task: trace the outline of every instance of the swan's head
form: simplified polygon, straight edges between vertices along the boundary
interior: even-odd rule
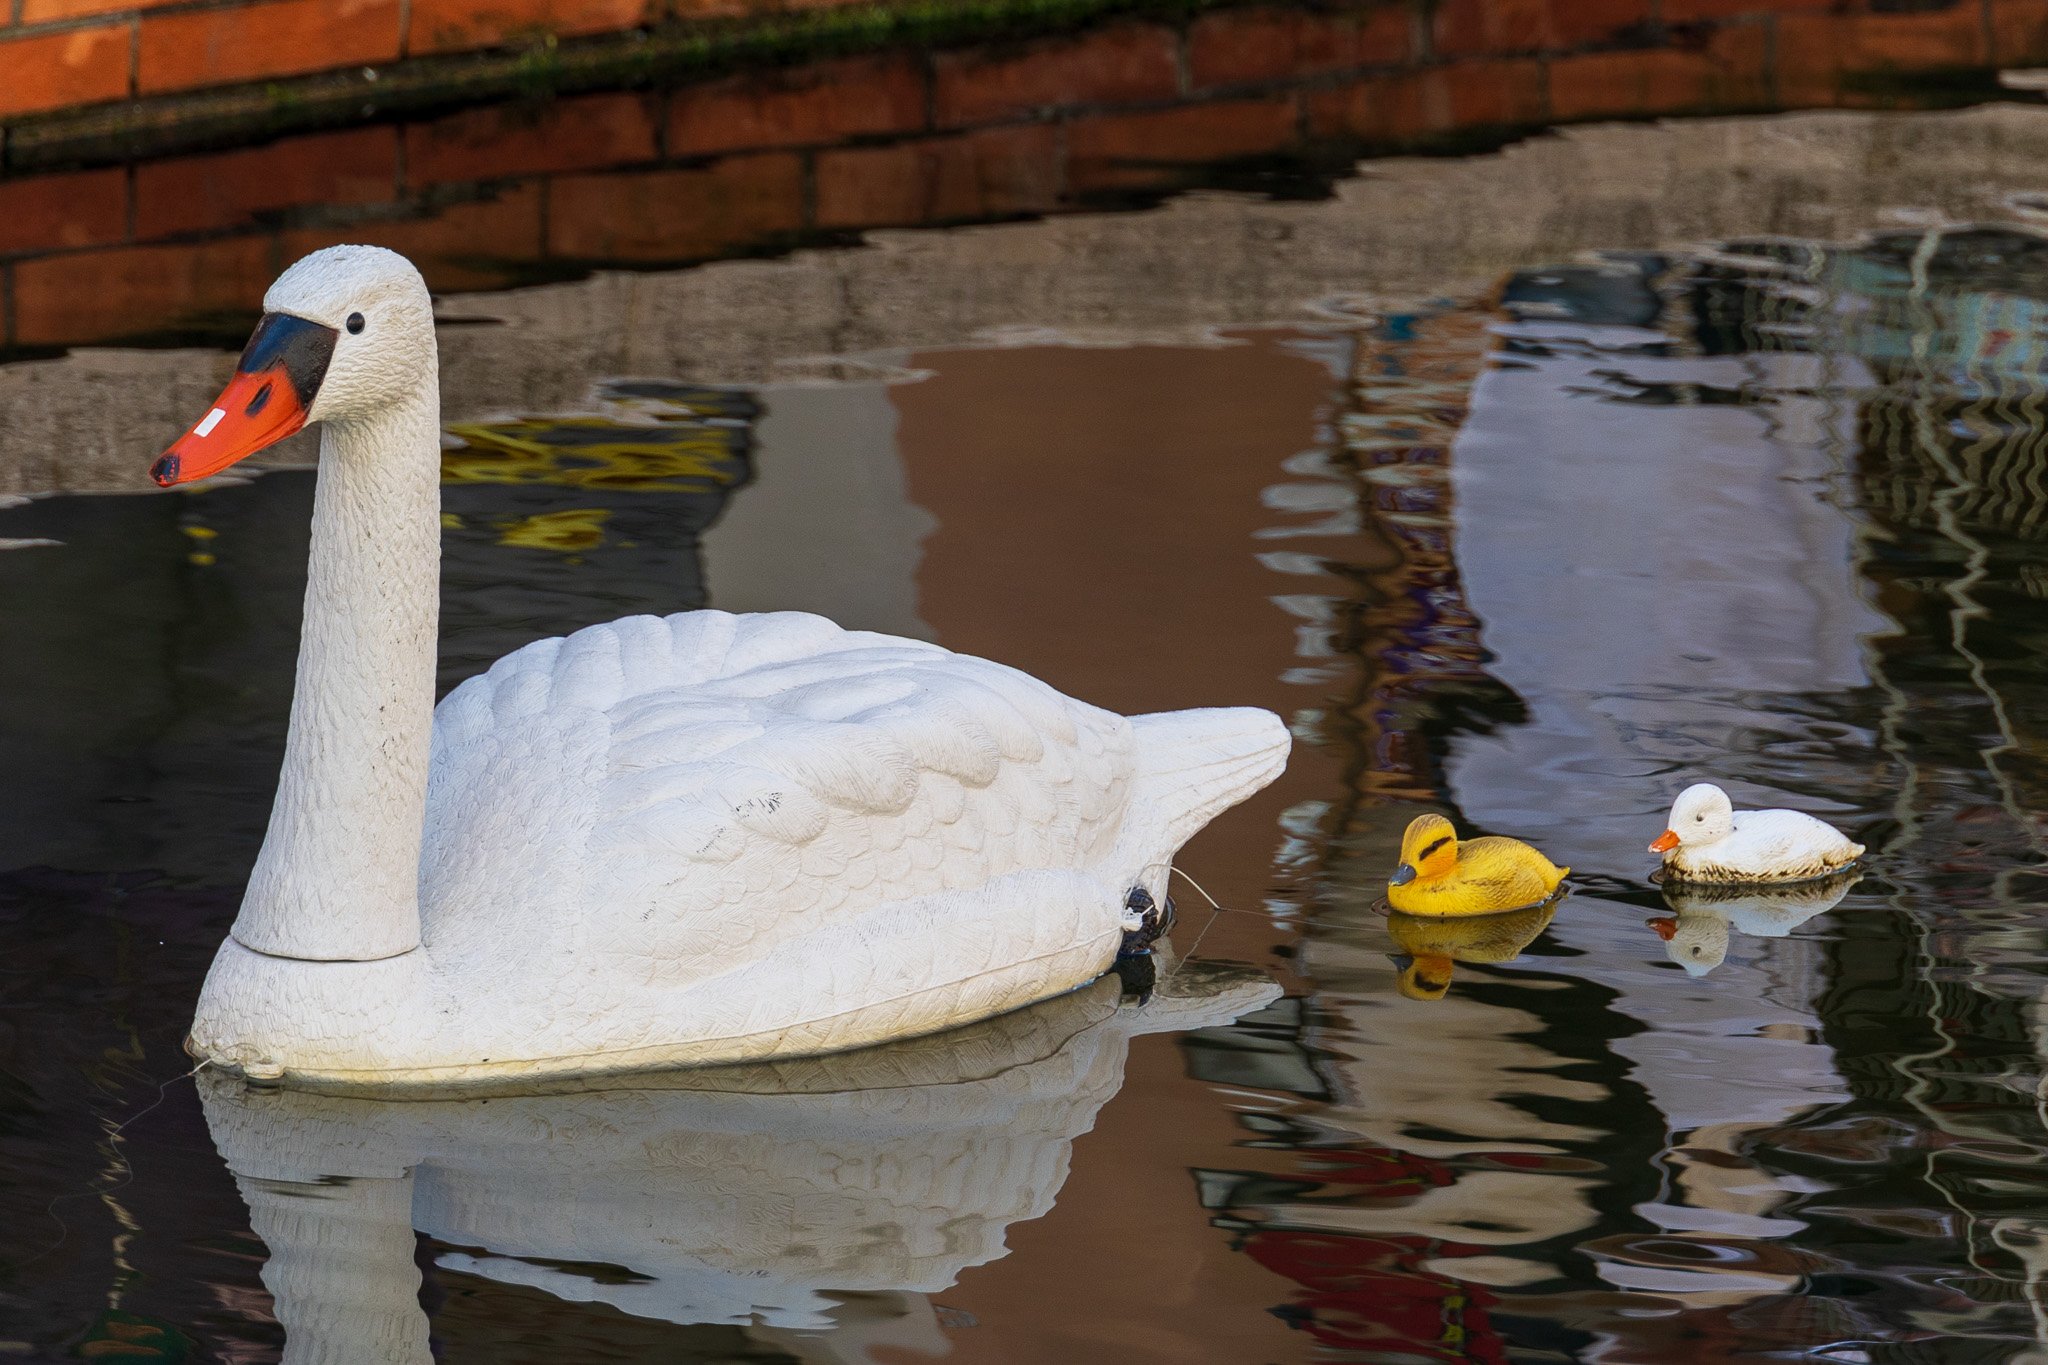
[[[1458,854],[1454,827],[1442,815],[1426,814],[1415,818],[1404,832],[1399,863],[1389,882],[1394,886],[1405,885],[1418,879],[1431,880],[1448,875],[1456,866]]]
[[[431,299],[417,269],[401,255],[379,247],[348,245],[322,249],[296,262],[273,284],[264,299],[264,315],[240,359],[233,379],[211,409],[151,467],[152,478],[165,487],[207,477],[288,437],[310,423],[359,421],[416,398],[438,380]]]
[[[1665,832],[1649,845],[1649,852],[1667,853],[1683,844],[1698,845],[1710,844],[1731,834],[1735,825],[1732,803],[1724,791],[1711,783],[1699,783],[1685,789],[1672,804]]]

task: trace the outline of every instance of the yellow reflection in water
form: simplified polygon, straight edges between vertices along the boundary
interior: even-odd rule
[[[1438,1000],[1447,994],[1456,962],[1497,963],[1512,960],[1547,927],[1566,895],[1557,895],[1537,905],[1503,913],[1462,917],[1412,916],[1395,910],[1388,914],[1387,929],[1400,949],[1398,986],[1401,994],[1411,999]]]
[[[605,541],[603,526],[611,513],[605,508],[578,508],[538,514],[502,524],[498,541],[500,545],[573,553],[594,549]]]
[[[466,444],[443,454],[444,484],[533,484],[648,492],[705,492],[734,486],[746,480],[746,429],[692,421],[631,423],[598,417],[565,417],[454,425],[446,429]]]

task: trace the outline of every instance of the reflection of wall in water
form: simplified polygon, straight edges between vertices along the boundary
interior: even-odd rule
[[[1902,1291],[1886,1311],[1961,1336],[2036,1337],[2031,1309],[2005,1301],[2041,1262],[2038,1221],[2003,1193],[2002,1153],[2040,1153],[2044,1144],[2032,1091],[2040,1068],[2030,1025],[2043,934],[2000,908],[2027,901],[2041,799],[2027,719],[2036,711],[2039,668],[2024,623],[2039,612],[2027,589],[2042,501],[2038,358],[2024,341],[2038,306],[1984,281],[1985,236],[1914,236],[1880,242],[1864,260],[1751,243],[1680,271],[1675,302],[1696,321],[1674,332],[1710,352],[1705,362],[1627,356],[1579,377],[1605,403],[1688,402],[1677,416],[1751,424],[1774,445],[1804,441],[1813,459],[1811,504],[1793,483],[1783,501],[1848,532],[1787,540],[1777,569],[1811,592],[1816,549],[1837,618],[1856,623],[1848,648],[1764,651],[1785,690],[1770,702],[1771,678],[1750,675],[1725,704],[1732,745],[1703,744],[1699,757],[1749,773],[1763,793],[1812,782],[1865,811],[1892,811],[1900,825],[1886,845],[1907,858],[1895,914],[1844,921],[1826,960],[1781,943],[1768,956],[1786,1030],[1760,1030],[1790,1042],[1821,1020],[1808,1082],[1783,1086],[1795,1107],[1734,1124],[1701,1122],[1739,1096],[1674,1093],[1658,1101],[1692,1148],[1770,1154],[1752,1184],[1786,1190],[1843,1175],[1831,1110],[1805,1107],[1827,1093],[1855,1095],[1860,1111],[1896,1118],[1900,1132],[1850,1160],[1889,1168],[1870,1188],[1798,1206],[1837,1254],[1875,1274],[1895,1266]],[[1491,599],[1484,557],[1542,486],[1523,483],[1488,516],[1484,498],[1460,497],[1460,571],[1499,674],[1517,685],[1542,723],[1545,695],[1568,710],[1600,693],[1599,676],[1572,677],[1575,662],[1610,663],[1611,649],[1569,650],[1583,612],[1544,616],[1546,594],[1525,596],[1533,630],[1516,633],[1514,592]],[[1981,1271],[1964,1304],[1944,1307],[1914,1286],[1926,1268],[1867,1229],[1890,1217],[1922,1217],[1929,1206],[1955,1215],[1947,1225]],[[1498,823],[1518,833],[1552,824],[1531,787],[1518,807],[1516,762],[1476,769],[1453,762],[1451,795],[1475,818],[1493,801]],[[1616,1003],[1666,1033],[1697,1026],[1699,1001],[1675,1013],[1647,979]],[[1517,417],[1498,423],[1503,464],[1522,455],[1529,427]],[[1737,1078],[1767,1050],[1754,1034],[1720,1069]],[[1762,521],[1723,534],[1730,554],[1752,555]],[[1453,753],[1520,739],[1515,727],[1478,739],[1453,737]],[[1694,1187],[1683,1201],[1739,1212],[1728,1196]],[[1941,270],[1947,246],[1980,275]],[[2002,287],[2033,288],[2023,259]],[[1456,475],[1481,474],[1461,440]],[[1596,735],[1616,712],[1611,704],[1588,712]],[[1548,774],[1547,790],[1570,790],[1568,767]],[[1723,636],[1728,654],[1755,659],[1753,648]],[[1612,671],[1630,680],[1645,672],[1640,659]],[[1674,698],[1650,696],[1655,714],[1669,714]],[[1627,732],[1622,751],[1640,742],[1648,722]],[[1556,480],[1559,460],[1529,471]],[[1482,416],[1491,378],[1474,397]],[[1583,827],[1558,837],[1598,839]]]
[[[1849,526],[1820,500],[1787,509],[1778,559],[1804,565],[1818,550],[1836,565],[1832,595],[1812,600],[1805,633],[1785,625],[1778,649],[1753,650],[1741,608],[1706,600],[1704,622],[1584,612],[1584,589],[1600,570],[1622,579],[1619,596],[1642,600],[1630,548],[1644,538],[1688,568],[1682,541],[1648,530],[1655,515],[1586,515],[1586,506],[1613,498],[1612,457],[1632,457],[1649,476],[1618,491],[1669,500],[1670,516],[1684,516],[1716,469],[1655,464],[1698,432],[1670,433],[1628,399],[1647,386],[1728,385],[1729,375],[1686,372],[1652,352],[1631,386],[1595,374],[1636,364],[1598,348],[1643,336],[1578,336],[1567,326],[1507,347],[1505,366],[1552,365],[1547,387],[1519,368],[1486,375],[1488,312],[1475,309],[1392,317],[1361,341],[1345,438],[1373,519],[1403,550],[1404,564],[1375,574],[1351,639],[1369,659],[1341,736],[1359,745],[1354,799],[1321,866],[1324,900],[1302,953],[1326,1025],[1313,1040],[1337,1099],[1318,1124],[1396,1162],[1437,1164],[1442,1178],[1397,1200],[1273,1191],[1244,1213],[1263,1229],[1300,1223],[1328,1237],[1450,1239],[1486,1249],[1428,1253],[1416,1295],[1430,1276],[1542,1318],[1572,1318],[1577,1293],[1682,1291],[1688,1331],[1736,1336],[1721,1317],[1772,1302],[1799,1282],[1792,1262],[1717,1266],[1677,1254],[1717,1229],[1765,1237],[1794,1192],[1747,1154],[1749,1134],[1808,1108],[1835,1083],[1828,1051],[1804,1040],[1821,959],[1802,944],[1774,944],[1758,969],[1737,963],[1711,990],[1673,991],[1660,947],[1633,906],[1568,902],[1552,935],[1582,953],[1566,972],[1478,969],[1435,1005],[1396,999],[1382,934],[1355,910],[1378,894],[1405,809],[1379,815],[1387,799],[1449,801],[1482,828],[1549,834],[1561,859],[1624,870],[1641,861],[1642,822],[1662,817],[1661,794],[1605,790],[1615,809],[1592,815],[1572,795],[1634,742],[1592,698],[1608,677],[1658,671],[1673,631],[1711,637],[1739,659],[1762,655],[1764,674],[1730,679],[1729,693],[1770,686],[1823,691],[1861,683],[1860,631],[1884,624],[1862,601]],[[1824,404],[1811,402],[1790,421],[1763,422],[1755,410],[1688,408],[1732,466],[1751,456],[1741,443],[1762,428],[1818,457],[1834,428]],[[1590,1246],[1596,1273],[1571,1252],[1592,1227],[1628,1226],[1645,1213],[1661,1228],[1656,1237],[1609,1236]],[[1572,558],[1577,578],[1516,576],[1521,561]],[[1549,433],[1528,409],[1575,384]],[[1551,765],[1512,750],[1558,736],[1566,751]],[[1668,1194],[1648,1176],[1661,1149],[1678,1181]],[[1779,1077],[1753,1090],[1739,1079],[1748,1066]],[[1832,639],[1816,676],[1807,637]],[[1326,1262],[1364,1250],[1334,1242],[1316,1253]],[[1600,631],[1628,634],[1617,666]],[[1791,390],[1811,381],[1795,371],[1764,376]],[[1572,497],[1577,517],[1539,518]],[[1493,423],[1492,451],[1467,449]],[[1490,747],[1508,757],[1488,767],[1473,762]],[[1683,660],[1677,682],[1703,671]],[[1646,1347],[1659,1333],[1622,1334]]]
[[[300,469],[193,491],[110,498],[47,497],[6,511],[5,534],[47,537],[61,544],[0,553],[0,593],[9,603],[7,648],[0,651],[0,687],[37,698],[35,725],[0,726],[0,764],[18,778],[0,789],[0,866],[148,868],[237,887],[263,830],[282,745],[302,603],[313,477]],[[441,682],[444,688],[533,639],[589,625],[593,599],[617,614],[677,612],[706,604],[697,540],[751,471],[758,404],[737,390],[703,390],[696,411],[679,412],[665,399],[632,421],[604,402],[567,416],[465,427],[473,440],[445,457]]]
[[[1885,697],[1884,749],[1901,770],[1892,851],[1905,857],[1892,923],[1864,927],[1837,948],[1844,972],[1820,1004],[1863,1106],[1891,1116],[1926,1157],[1894,1156],[1974,1268],[1969,1312],[1943,1311],[1922,1299],[1921,1319],[1960,1336],[2002,1333],[2048,1340],[2039,1293],[2044,1257],[2039,1218],[2009,1191],[2010,1160],[2048,1151],[2035,1091],[2043,1054],[2038,1038],[2039,965],[2048,943],[2029,908],[2037,900],[2048,770],[2043,767],[2039,561],[2048,530],[2048,464],[2041,327],[2048,296],[2048,240],[2003,228],[1887,233],[1855,246],[1813,251],[1798,262],[1804,290],[1792,291],[1738,270],[1723,288],[1759,345],[1803,344],[1862,356],[1874,379],[1858,400],[1852,445],[1860,496],[1877,530],[1864,568],[1900,631],[1873,643],[1874,672]],[[1817,1175],[1845,1156],[1842,1138],[1820,1126],[1781,1139]],[[1892,1020],[1877,1047],[1858,1021]],[[1855,1251],[1875,1263],[1897,1253],[1867,1243]]]

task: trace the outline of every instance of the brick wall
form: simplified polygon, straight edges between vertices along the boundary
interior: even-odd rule
[[[298,76],[315,72],[644,28],[655,24],[736,18],[749,8],[780,9],[780,4],[753,4],[748,0],[225,0],[0,0],[0,120],[69,107]],[[801,9],[844,7],[860,0],[801,0]]]
[[[1218,163],[1335,165],[1360,152],[1459,146],[1562,120],[1813,106],[1948,102],[1994,90],[1993,68],[2048,59],[2048,0],[1976,0],[1904,10],[1791,0],[1444,0],[1315,10],[1257,6],[1212,10],[1174,23],[1132,18],[1076,32],[974,48],[884,50],[652,89],[610,91],[331,130],[253,146],[0,179],[0,344],[17,350],[150,335],[225,339],[240,331],[268,279],[298,254],[339,240],[377,241],[412,254],[439,291],[499,287],[604,266],[646,266],[782,248],[865,228],[1003,219],[1176,188]],[[43,86],[89,100],[137,83],[135,70],[94,76],[107,32],[123,63],[151,51],[151,24],[178,22],[181,80],[228,80],[250,69],[228,24],[299,13],[306,0],[199,9],[176,5],[93,13],[116,0],[13,0],[19,34],[0,45],[5,61],[44,52]],[[406,34],[437,33],[459,13],[511,17],[516,10],[409,0]],[[551,23],[623,22],[617,0],[536,1]],[[322,5],[348,31],[388,0]],[[378,43],[400,43],[396,8],[377,22]],[[333,55],[328,41],[286,45]]]

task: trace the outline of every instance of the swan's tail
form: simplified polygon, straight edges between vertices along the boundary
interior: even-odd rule
[[[1278,715],[1256,708],[1216,708],[1157,713],[1131,717],[1137,740],[1139,770],[1132,809],[1150,813],[1150,856],[1169,858],[1211,819],[1270,783],[1284,770],[1292,736]]]

